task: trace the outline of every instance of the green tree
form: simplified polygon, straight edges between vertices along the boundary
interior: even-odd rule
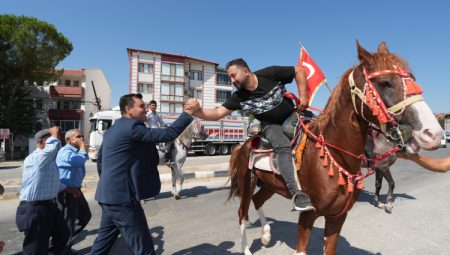
[[[0,127],[6,128],[10,128],[15,135],[26,135],[33,132],[33,123],[29,124],[29,120],[34,118],[34,109],[33,105],[29,97],[29,87],[35,84],[40,85],[47,81],[54,81],[62,74],[55,69],[57,64],[70,54],[73,48],[71,42],[51,24],[32,17],[8,15],[0,15],[0,87],[1,91],[0,114]],[[33,115],[30,117],[27,112]]]

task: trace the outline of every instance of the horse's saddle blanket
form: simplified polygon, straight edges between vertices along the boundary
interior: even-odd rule
[[[268,150],[270,151],[264,152],[251,153],[249,163],[249,168],[252,169],[254,168],[265,171],[272,172],[279,175],[281,174],[278,169],[278,164],[276,158],[275,153],[273,153],[273,150]],[[293,160],[293,165],[295,162],[293,158]]]

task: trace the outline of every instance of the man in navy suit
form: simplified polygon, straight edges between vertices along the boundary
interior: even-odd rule
[[[129,94],[121,97],[119,104],[122,115],[105,134],[98,162],[98,168],[100,176],[95,197],[102,209],[102,213],[99,232],[91,250],[91,254],[108,254],[119,234],[121,234],[126,244],[130,247],[134,254],[155,254],[153,242],[142,206],[139,201],[156,196],[160,191],[161,184],[157,168],[159,160],[156,144],[171,141],[180,135],[193,119],[192,115],[199,107],[198,100],[190,99],[186,102],[184,112],[166,129],[154,128],[149,128],[145,126],[147,112],[141,94]]]

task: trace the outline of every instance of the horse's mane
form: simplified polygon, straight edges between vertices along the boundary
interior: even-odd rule
[[[326,127],[330,127],[330,128],[334,127],[334,123],[332,121],[334,115],[339,113],[343,107],[343,105],[349,100],[347,100],[350,96],[348,85],[348,76],[353,69],[351,68],[346,71],[341,78],[337,86],[333,90],[331,95],[323,111],[315,121],[311,125],[311,130],[316,131],[323,131]]]
[[[335,114],[339,114],[346,106],[347,102],[351,101],[351,94],[349,90],[348,79],[349,73],[356,67],[352,67],[345,72],[342,76],[338,84],[333,91],[327,103],[323,112],[319,116],[311,125],[311,130],[318,132],[323,132],[327,128],[334,128],[335,123],[333,123],[332,119]],[[369,73],[375,70],[392,69],[394,65],[399,66],[403,68],[409,72],[410,70],[405,60],[394,54],[390,53],[374,53],[370,61],[361,63],[366,67]]]

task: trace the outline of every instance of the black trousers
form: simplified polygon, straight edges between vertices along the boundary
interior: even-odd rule
[[[50,237],[52,237],[53,249],[53,254],[66,254],[65,246],[69,238],[69,231],[64,221],[63,215],[59,211],[55,200],[53,200],[29,202],[30,201],[21,201],[16,212],[16,224],[20,232],[24,232],[25,236],[23,243],[23,255],[32,254],[40,255],[43,254],[48,254]]]
[[[127,204],[115,205],[108,205],[99,203],[102,209],[102,213],[99,231],[98,235],[93,245],[91,252],[92,255],[105,254],[109,254],[110,251],[120,233],[125,242],[135,255],[155,255],[154,246],[143,209],[140,203],[135,201]]]
[[[66,246],[68,251],[69,251],[73,244],[74,240],[77,236],[85,227],[89,222],[92,216],[89,206],[83,194],[80,189],[81,197],[74,198],[72,194],[64,192],[60,192],[58,195],[58,206],[64,217],[64,219],[69,230],[69,239]]]

